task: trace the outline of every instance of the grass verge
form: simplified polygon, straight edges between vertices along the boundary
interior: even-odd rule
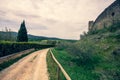
[[[99,78],[100,74],[95,72],[94,70],[88,69],[85,67],[81,65],[82,66],[78,66],[74,61],[75,57],[73,56],[72,56],[64,50],[61,50],[53,49],[53,53],[56,58],[60,63],[66,71],[71,78],[73,80],[99,80]]]
[[[50,80],[58,80],[58,71],[57,73],[58,69],[58,66],[57,65],[52,58],[51,53],[50,55],[50,51],[48,51],[47,56],[46,60],[47,58],[47,64],[49,75]],[[59,72],[59,79],[62,80],[66,80],[62,72],[60,70]]]

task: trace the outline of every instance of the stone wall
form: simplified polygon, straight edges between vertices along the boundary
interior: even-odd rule
[[[88,26],[89,24],[89,32],[91,30],[94,23],[94,21],[89,21]]]
[[[116,23],[119,22],[120,22],[120,1],[118,0],[113,3],[101,13],[95,21],[96,22],[92,23],[94,25],[91,26],[91,22],[89,22],[89,29],[90,31],[93,30],[91,31],[101,29],[107,27],[111,26],[111,25]]]

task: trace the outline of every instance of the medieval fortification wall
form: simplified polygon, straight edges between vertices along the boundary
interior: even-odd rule
[[[101,13],[95,21],[89,21],[89,25],[88,23],[89,27],[89,31],[98,30],[103,28],[108,27],[116,23],[120,22],[120,0],[117,0],[114,2],[107,8]]]

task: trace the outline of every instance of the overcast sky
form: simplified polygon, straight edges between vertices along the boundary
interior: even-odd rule
[[[22,21],[25,20],[26,22],[26,26],[28,30],[29,35],[30,34],[42,36],[55,37],[70,39],[79,39],[79,35],[88,29],[88,21],[93,20],[95,20],[100,13],[113,2],[116,0],[0,0],[0,30],[2,30],[6,27],[10,28],[12,31],[16,31],[17,32],[19,28]]]

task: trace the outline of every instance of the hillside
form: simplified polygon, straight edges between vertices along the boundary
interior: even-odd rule
[[[120,78],[120,42],[120,23],[116,24],[115,24],[107,28],[104,28],[100,30],[96,30],[95,32],[91,32],[91,31],[81,36],[81,39],[75,43],[63,42],[62,42],[57,46],[53,52],[56,57],[66,70],[70,76],[73,80],[119,80]]]
[[[61,40],[63,39],[53,37],[49,37],[41,36],[37,36],[29,34],[28,35],[29,41],[33,41],[46,40]],[[9,38],[10,37],[14,39],[15,40],[17,36],[17,32],[8,32],[0,31],[0,36],[1,34],[0,38],[4,39],[5,37]]]

